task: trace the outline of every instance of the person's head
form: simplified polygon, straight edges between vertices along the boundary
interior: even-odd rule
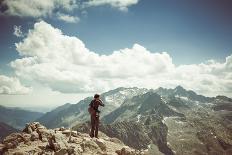
[[[100,97],[100,95],[99,94],[95,94],[94,97],[94,99],[99,99]]]

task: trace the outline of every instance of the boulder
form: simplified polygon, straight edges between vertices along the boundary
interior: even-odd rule
[[[8,149],[13,149],[17,147],[18,143],[15,141],[11,141],[13,142],[5,143],[5,148]]]
[[[6,150],[6,148],[4,144],[0,144],[0,154],[3,154]]]
[[[99,147],[102,151],[106,151],[106,145],[104,141],[105,140],[100,139],[96,139],[95,142]]]
[[[55,155],[64,155],[68,154],[67,149],[63,148],[58,151],[53,154]]]
[[[65,129],[66,128],[63,127],[59,128],[59,131],[64,131]]]
[[[63,129],[62,134],[70,134],[71,132],[71,130],[67,129],[65,130],[64,131]]]
[[[20,151],[18,151],[13,154],[14,155],[25,155],[25,153]]]
[[[122,144],[124,144],[117,138],[109,138],[110,141],[115,143]]]
[[[91,140],[86,140],[84,141],[80,144],[80,145],[83,151],[86,151],[87,149],[92,150],[100,150],[99,146],[93,141]]]
[[[3,140],[3,144],[11,142],[18,142],[18,143],[23,141],[23,137],[22,137],[21,133],[13,133],[8,136]]]
[[[134,151],[130,150],[130,148],[128,147],[124,147],[120,150],[116,150],[115,153],[117,153],[119,155],[135,155],[138,154]],[[140,152],[139,154],[141,154]]]
[[[60,144],[56,143],[53,144],[54,148],[53,149],[55,152],[61,149]]]
[[[35,141],[39,139],[39,134],[35,131],[34,130],[31,134],[30,140],[33,141]]]

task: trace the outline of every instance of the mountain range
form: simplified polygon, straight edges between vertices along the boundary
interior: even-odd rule
[[[159,154],[172,155],[186,155],[223,154],[227,155],[232,154],[232,99],[225,96],[208,97],[198,94],[191,90],[187,90],[180,86],[173,89],[160,88],[156,89],[149,89],[133,87],[134,88],[125,88],[121,87],[101,94],[101,98],[106,106],[100,108],[101,114],[101,118],[100,131],[112,138],[115,137],[119,139],[128,146],[140,150],[144,150],[153,148],[157,148]],[[88,133],[90,125],[89,120],[88,106],[93,97],[88,97],[75,104],[67,103],[37,118],[37,121],[49,128],[69,127],[80,132]]]
[[[99,129],[108,136],[118,138],[124,142],[128,146],[138,149],[145,149],[154,145],[158,147],[159,151],[166,155],[181,154],[195,155],[202,154],[231,154],[232,150],[232,118],[231,120],[232,112],[232,100],[226,96],[207,97],[199,95],[192,91],[186,90],[183,87],[179,86],[173,89],[159,88],[155,90],[148,90],[143,93],[136,95],[131,98],[127,99],[116,109],[106,115],[102,116],[102,122]],[[83,132],[89,132],[89,122],[77,125],[73,129]]]
[[[1,106],[0,104],[0,122],[2,122],[12,127],[17,129],[21,129],[24,128],[25,124],[29,122],[31,122],[37,119],[43,115],[43,113],[39,112],[35,112],[27,110],[24,110],[20,108],[16,108]]]
[[[89,114],[87,110],[89,104],[93,98],[94,97],[88,97],[75,104],[70,104],[68,103],[53,110],[47,113],[38,119],[36,121],[40,122],[49,128],[54,128],[62,126],[67,127],[71,127],[76,125],[77,124],[82,123],[88,120],[89,120]],[[123,102],[135,96],[146,93],[149,90],[145,89],[140,89],[135,87],[133,88],[124,88],[120,87],[120,88],[115,89],[101,94],[101,98],[105,104],[104,110],[102,110],[101,115],[102,117],[110,113],[120,107]]]
[[[20,131],[12,127],[5,123],[1,122],[0,123],[0,143],[3,139],[3,138],[12,133],[16,132]]]

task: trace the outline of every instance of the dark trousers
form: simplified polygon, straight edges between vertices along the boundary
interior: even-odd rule
[[[93,115],[91,115],[91,128],[90,137],[96,137],[97,138],[98,137],[98,133],[99,121],[99,116]]]

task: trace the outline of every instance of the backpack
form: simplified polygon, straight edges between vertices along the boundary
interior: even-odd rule
[[[94,110],[95,111],[93,107],[94,105],[94,101],[92,100],[90,104],[89,103],[89,107],[88,110],[89,114],[93,114]]]

